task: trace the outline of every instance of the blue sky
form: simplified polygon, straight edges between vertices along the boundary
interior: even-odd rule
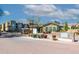
[[[79,5],[71,4],[58,4],[54,5],[50,4],[51,5],[47,4],[47,5],[44,4],[40,5],[42,4],[34,5],[20,4],[0,4],[0,9],[2,9],[3,10],[5,15],[1,17],[0,18],[0,23],[3,23],[10,20],[14,20],[26,23],[28,19],[36,19],[34,18],[39,17],[40,21],[43,23],[45,23],[55,21],[55,20],[63,23],[67,21],[69,23],[74,23],[79,22]]]

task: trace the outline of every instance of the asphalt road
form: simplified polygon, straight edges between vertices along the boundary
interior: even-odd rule
[[[0,36],[0,38],[8,38],[17,37],[21,36],[21,33],[12,33],[6,32],[2,32]]]
[[[19,37],[15,38],[0,38],[0,53],[3,54],[78,54],[79,52],[79,43],[66,42],[56,41],[57,42],[51,41],[37,40],[32,40],[26,39],[24,40],[23,38]]]

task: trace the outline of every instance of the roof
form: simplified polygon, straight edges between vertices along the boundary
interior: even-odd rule
[[[52,24],[53,25],[59,25],[55,23],[48,23],[42,26],[47,26]]]
[[[29,23],[25,25],[27,25],[27,27],[32,28],[42,27],[42,25],[41,24]]]
[[[34,24],[28,24],[26,25],[30,28],[33,28],[42,27],[42,25]]]

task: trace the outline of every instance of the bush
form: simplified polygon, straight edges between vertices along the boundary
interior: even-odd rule
[[[31,35],[35,38],[37,38],[37,35],[35,34]]]

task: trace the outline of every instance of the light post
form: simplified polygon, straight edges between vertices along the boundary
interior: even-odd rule
[[[71,41],[75,42],[75,31],[73,34],[73,40]]]
[[[78,33],[78,31],[75,31],[73,34],[73,40],[72,41],[74,42],[78,42],[78,38],[77,40],[76,36]]]

